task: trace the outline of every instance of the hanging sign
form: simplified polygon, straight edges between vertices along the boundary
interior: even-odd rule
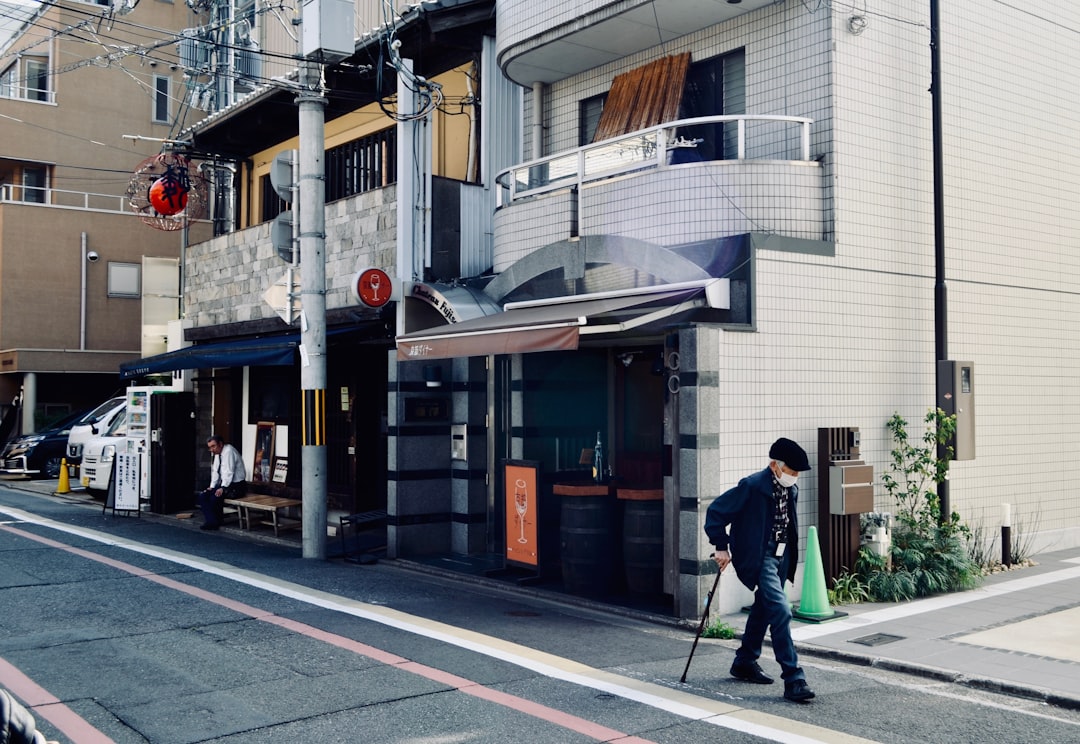
[[[385,305],[392,300],[400,299],[400,284],[392,279],[386,271],[376,268],[368,268],[359,272],[353,277],[352,286],[354,297],[361,303],[369,307],[377,308]]]

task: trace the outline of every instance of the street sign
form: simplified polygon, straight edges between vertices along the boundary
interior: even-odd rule
[[[271,242],[280,258],[288,263],[292,264],[294,245],[293,212],[289,209],[278,214],[271,226]],[[299,246],[296,245],[297,261],[299,261]]]
[[[276,155],[271,165],[270,176],[271,185],[276,193],[282,200],[291,204],[294,200],[295,185],[293,171],[293,166],[297,159],[297,150],[285,150]]]
[[[400,299],[400,283],[393,280],[386,271],[376,268],[368,268],[359,272],[353,277],[352,286],[354,297],[361,303],[369,307],[379,308],[385,305],[392,300]]]
[[[300,283],[297,277],[293,278],[294,272],[290,269],[269,287],[267,291],[263,294],[263,298],[270,306],[286,323],[291,325],[299,315],[301,308],[301,304],[299,295],[300,289]],[[289,285],[292,277],[292,296],[290,299]]]

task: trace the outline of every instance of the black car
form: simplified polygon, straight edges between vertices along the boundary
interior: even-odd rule
[[[87,411],[80,411],[65,418],[42,431],[31,434],[22,435],[8,441],[0,454],[0,474],[20,474],[40,478],[58,478],[61,470],[61,461],[65,456],[69,432],[72,426],[77,423],[86,415]]]

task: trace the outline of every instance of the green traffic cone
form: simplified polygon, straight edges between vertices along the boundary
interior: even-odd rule
[[[802,620],[817,622],[843,617],[846,613],[833,611],[829,604],[823,564],[816,527],[811,525],[808,530],[807,545],[807,554],[805,564],[801,597],[798,607],[793,612],[793,617]]]

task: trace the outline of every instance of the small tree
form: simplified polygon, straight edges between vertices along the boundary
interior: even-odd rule
[[[879,601],[896,601],[943,592],[972,588],[981,581],[981,569],[969,556],[965,539],[970,531],[955,512],[942,519],[936,486],[947,478],[952,449],[948,444],[955,433],[955,416],[946,415],[941,409],[933,409],[925,416],[926,430],[920,444],[912,443],[907,431],[907,422],[897,413],[886,423],[893,440],[892,459],[889,470],[881,476],[886,490],[896,504],[896,525],[893,531],[890,552],[891,563],[865,549],[861,550],[856,569],[864,578],[870,594]]]

